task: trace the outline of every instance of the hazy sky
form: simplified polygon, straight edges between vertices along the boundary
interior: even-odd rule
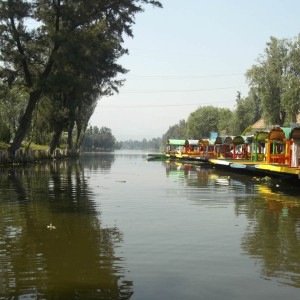
[[[133,29],[134,39],[126,38],[126,46],[129,50],[129,55],[121,59],[120,63],[130,71],[123,77],[126,81],[119,94],[101,99],[90,121],[90,125],[110,128],[118,141],[136,139],[160,137],[173,125],[183,119],[187,120],[189,114],[201,106],[211,105],[219,107],[234,109],[237,91],[241,92],[244,97],[248,92],[248,86],[244,74],[257,60],[263,52],[271,36],[278,38],[295,38],[300,32],[300,0],[294,0],[161,0],[164,9],[147,7],[144,13],[138,15]]]

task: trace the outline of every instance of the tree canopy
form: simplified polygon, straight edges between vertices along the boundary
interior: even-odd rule
[[[270,40],[267,44],[264,54],[259,57],[258,63],[254,65],[247,71],[246,76],[251,87],[256,89],[258,98],[261,100],[262,113],[266,123],[280,126],[287,125],[291,122],[295,122],[300,108],[300,65],[299,56],[300,58],[299,36],[296,40],[278,39],[272,36]]]
[[[123,46],[123,35],[133,36],[132,28],[136,14],[144,11],[144,5],[150,4],[156,7],[161,7],[161,2],[152,0],[79,0],[75,1],[57,0],[50,1],[40,0],[33,1],[17,0],[8,0],[0,2],[0,85],[10,88],[14,88],[22,94],[23,108],[19,113],[19,120],[10,149],[11,153],[18,149],[31,128],[33,119],[43,116],[46,110],[50,118],[56,114],[58,109],[64,111],[48,129],[58,136],[67,127],[70,131],[75,122],[79,130],[77,143],[84,132],[95,105],[96,100],[103,96],[113,94],[122,85],[122,81],[116,79],[118,74],[123,74],[127,71],[116,62],[122,55],[127,54],[127,50]],[[41,101],[48,101],[43,110],[36,108]],[[51,140],[56,144],[55,138]]]
[[[211,106],[205,106],[198,108],[195,112],[191,113],[188,119],[188,128],[187,133],[189,138],[206,138],[210,137],[210,133],[213,131],[218,131],[219,112],[218,108]]]
[[[263,54],[260,55],[257,61],[246,73],[246,78],[249,84],[249,91],[247,97],[243,97],[239,91],[237,95],[235,109],[232,111],[228,109],[211,106],[200,107],[195,111],[190,114],[186,123],[187,129],[186,135],[182,138],[196,138],[194,139],[209,137],[211,131],[224,132],[229,135],[237,135],[241,134],[250,126],[261,118],[264,118],[265,123],[271,125],[288,126],[292,123],[296,123],[297,117],[300,111],[300,35],[294,39],[278,39],[272,36],[267,43]]]
[[[185,120],[180,120],[177,124],[170,126],[167,131],[163,136],[162,138],[164,141],[171,138],[176,139],[186,139],[187,135],[187,124]]]

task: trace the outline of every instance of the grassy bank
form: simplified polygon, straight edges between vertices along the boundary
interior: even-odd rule
[[[33,143],[27,144],[29,143],[23,143],[21,148],[16,151],[14,157],[10,157],[8,151],[10,145],[8,143],[0,142],[0,164],[4,165],[9,164],[18,164],[35,162],[48,159],[63,159],[67,158],[76,157],[79,155],[79,151],[68,151],[65,147],[58,148],[51,154],[47,145],[38,145]]]

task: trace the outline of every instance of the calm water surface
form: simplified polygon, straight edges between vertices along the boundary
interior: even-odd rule
[[[277,181],[249,177],[203,167],[155,161],[148,162],[142,153],[118,152],[83,155],[79,161],[59,161],[20,167],[0,168],[0,299],[134,299],[139,300],[170,299],[174,300],[205,299],[299,299],[300,287],[300,187]]]

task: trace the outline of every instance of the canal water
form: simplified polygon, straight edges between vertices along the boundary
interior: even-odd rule
[[[85,154],[77,161],[69,160],[37,163],[31,166],[0,167],[0,299],[133,299],[137,300],[252,299],[299,299],[300,287],[300,188],[294,184],[263,178],[250,177],[204,167],[159,161],[148,161],[142,153],[120,151],[115,153]]]

